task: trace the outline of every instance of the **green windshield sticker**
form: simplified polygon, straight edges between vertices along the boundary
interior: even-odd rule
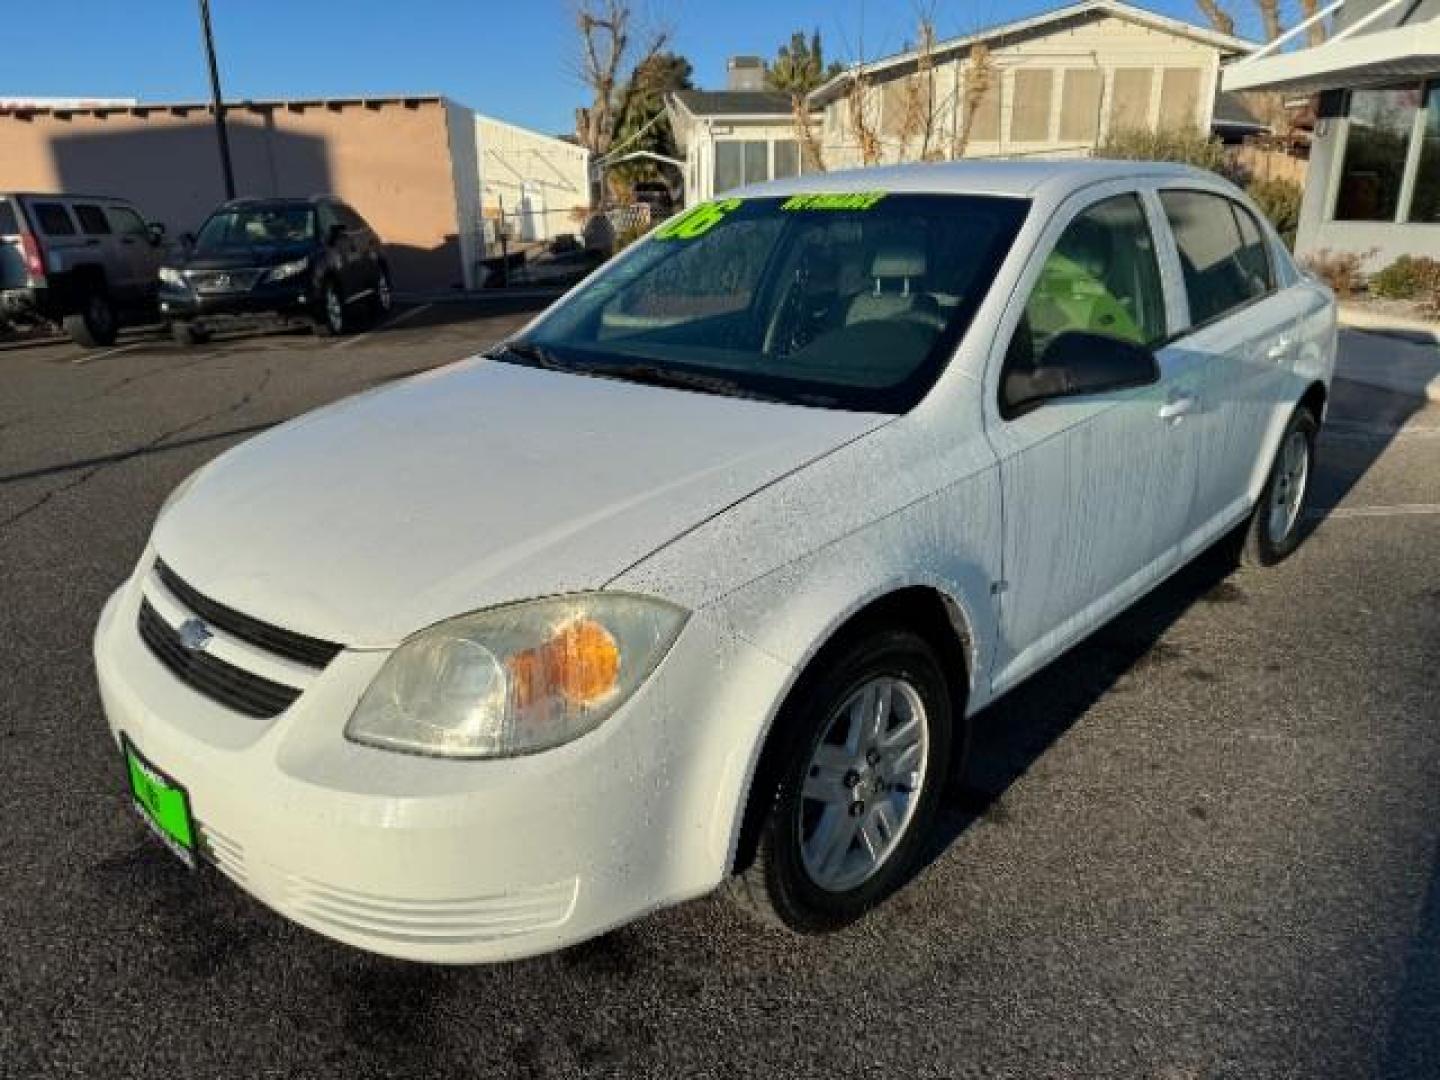
[[[856,192],[854,193],[821,193],[797,195],[786,200],[779,208],[783,211],[799,211],[822,210],[826,211],[847,210],[869,210],[885,197],[885,192]]]
[[[733,198],[701,204],[668,221],[653,234],[653,238],[658,240],[693,239],[703,235],[717,225],[731,212],[742,204],[742,200]]]

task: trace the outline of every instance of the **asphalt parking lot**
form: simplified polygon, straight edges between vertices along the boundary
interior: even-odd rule
[[[113,349],[91,354],[65,343],[0,348],[0,1076],[369,1077],[709,1076],[1066,1077],[1440,1077],[1440,407],[1339,383],[1322,447],[1313,535],[1281,568],[1237,571],[1214,553],[981,716],[972,765],[950,796],[931,864],[900,896],[856,928],[828,939],[792,939],[755,926],[718,898],[692,902],[553,957],[489,968],[439,969],[373,958],[291,926],[213,875],[192,876],[144,832],[125,802],[118,757],[104,732],[90,670],[90,633],[103,600],[133,565],[161,500],[188,472],[241,439],[311,407],[473,353],[527,318],[534,301],[404,308],[389,329],[332,342],[292,333],[223,340],[186,352],[154,334],[129,334]]]

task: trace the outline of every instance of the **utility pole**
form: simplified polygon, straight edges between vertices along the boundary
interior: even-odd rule
[[[223,175],[226,199],[234,199],[236,194],[230,151],[225,120],[224,106],[212,33],[208,0],[199,0],[199,6],[203,37],[208,65],[216,133]]]

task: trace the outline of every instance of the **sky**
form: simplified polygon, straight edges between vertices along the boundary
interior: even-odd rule
[[[548,133],[568,132],[585,94],[575,74],[577,39],[571,0],[210,0],[225,97],[266,98],[442,93],[478,111]],[[135,97],[149,101],[197,100],[209,96],[195,0],[47,0],[43,3],[4,0],[4,62],[0,66],[0,96]],[[671,29],[673,49],[690,59],[701,88],[723,89],[726,56],[748,53],[771,57],[793,30],[819,28],[829,57],[846,61],[894,53],[913,38],[917,3],[932,4],[941,39],[1060,6],[1059,0],[636,0],[635,8]],[[1144,7],[1201,23],[1193,0],[1144,0]]]

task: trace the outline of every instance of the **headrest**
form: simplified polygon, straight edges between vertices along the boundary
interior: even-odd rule
[[[910,245],[892,245],[878,249],[872,261],[871,276],[878,279],[913,278],[924,276],[926,269],[926,255],[921,247]]]

